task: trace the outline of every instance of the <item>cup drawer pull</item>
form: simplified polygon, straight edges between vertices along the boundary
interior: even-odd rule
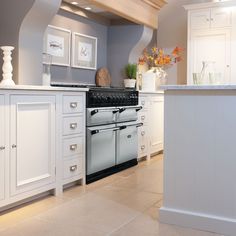
[[[76,102],[71,102],[70,105],[71,108],[77,108],[78,103]]]
[[[141,116],[141,120],[145,120],[145,116]]]
[[[141,101],[141,105],[145,105],[145,101]]]
[[[72,144],[71,146],[70,144],[70,149],[71,151],[75,151],[77,148],[77,144]]]
[[[71,129],[76,129],[77,127],[77,123],[71,123],[70,126]]]
[[[141,150],[144,150],[145,149],[145,145],[142,145],[141,148]]]
[[[141,134],[143,137],[145,135],[145,131],[142,131]]]
[[[72,165],[74,166],[70,166],[70,171],[73,172],[77,170],[77,165]]]

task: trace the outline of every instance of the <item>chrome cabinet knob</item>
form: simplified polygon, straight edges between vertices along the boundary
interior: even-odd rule
[[[70,166],[70,171],[73,172],[77,170],[77,165],[72,165],[74,166]]]
[[[70,126],[71,129],[76,129],[77,127],[77,123],[71,123]]]
[[[145,116],[141,116],[141,119],[142,121],[145,120]]]
[[[77,108],[77,104],[78,106],[77,102],[71,102],[70,105],[71,108]]]
[[[4,146],[0,146],[0,151],[3,150],[5,150],[5,147]]]
[[[145,149],[145,145],[142,145],[141,148],[141,150],[144,150]]]
[[[143,137],[145,135],[145,131],[142,131],[141,134]]]
[[[72,144],[71,146],[70,144],[70,149],[71,151],[75,151],[77,148],[77,144]]]

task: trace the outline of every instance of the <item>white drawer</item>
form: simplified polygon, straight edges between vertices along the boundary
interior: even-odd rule
[[[82,94],[81,96],[74,96],[66,95],[64,96],[63,97],[63,112],[64,114],[75,113],[83,112],[83,108],[84,106],[83,102],[83,98]]]
[[[138,121],[144,123],[145,125],[148,121],[148,113],[146,112],[139,112],[138,117]]]
[[[142,154],[144,154],[148,152],[148,144],[147,139],[145,139],[140,142],[139,143],[139,150],[138,151],[139,155]]]
[[[147,110],[148,108],[149,100],[147,96],[139,96],[139,105],[140,105],[144,108],[141,110]]]
[[[82,154],[83,152],[83,137],[75,137],[73,138],[64,139],[63,142],[63,155],[64,157],[78,154]]]
[[[140,127],[138,131],[138,136],[140,140],[142,140],[148,138],[148,128],[145,124],[144,126]]]
[[[64,117],[63,120],[63,135],[78,134],[83,133],[83,126],[84,128],[83,117],[81,116],[76,116],[72,117]]]
[[[82,174],[82,158],[77,158],[73,159],[64,161],[63,170],[63,175],[64,179],[67,179],[72,177],[77,176]]]

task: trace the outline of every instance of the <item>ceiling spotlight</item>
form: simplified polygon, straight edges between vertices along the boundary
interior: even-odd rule
[[[78,5],[78,2],[74,1],[70,3],[73,5]]]
[[[89,7],[86,7],[83,9],[87,10],[91,10],[93,8]]]

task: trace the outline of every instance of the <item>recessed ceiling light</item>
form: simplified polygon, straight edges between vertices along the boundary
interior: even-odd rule
[[[72,2],[71,3],[71,4],[76,5],[78,5],[78,2],[74,1]]]
[[[89,7],[85,7],[86,10],[91,10],[93,8]]]

